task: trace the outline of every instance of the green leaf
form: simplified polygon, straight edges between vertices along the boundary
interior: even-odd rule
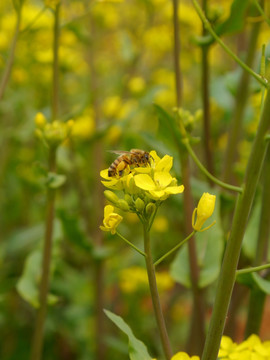
[[[40,223],[30,227],[17,229],[16,231],[9,236],[5,245],[4,250],[9,256],[16,256],[17,253],[29,252],[29,249],[39,242],[44,238],[44,223]],[[60,222],[57,218],[54,221],[54,241],[61,239],[63,235],[62,232],[62,227]]]
[[[251,272],[253,273],[246,273],[237,275],[236,280],[237,282],[247,286],[248,287],[252,289],[258,289],[262,291],[262,292],[266,294],[270,294],[270,281],[262,278],[260,275],[255,272]]]
[[[218,26],[217,25],[216,31],[218,35],[229,34],[230,34],[241,31],[244,27],[245,21],[245,17],[249,3],[249,0],[234,0],[231,6],[230,15],[223,23]]]
[[[196,245],[198,261],[200,269],[199,280],[199,286],[202,288],[207,286],[216,280],[219,273],[221,264],[223,251],[223,234],[219,217],[219,212],[220,204],[219,195],[217,194],[215,209],[214,213],[208,221],[210,223],[216,219],[216,223],[212,228],[201,233],[196,233]],[[184,246],[178,253],[171,265],[170,272],[174,280],[189,288],[191,287],[188,247]]]
[[[40,268],[42,261],[42,255],[40,250],[35,250],[34,252],[30,253],[25,262],[23,273],[16,286],[18,292],[22,298],[33,306],[33,307],[38,308],[39,306],[39,296],[38,281],[40,277],[41,270]],[[48,304],[54,304],[59,300],[55,295],[49,294],[48,297]]]
[[[136,338],[133,333],[131,329],[120,316],[116,315],[109,311],[104,309],[105,314],[106,314],[111,321],[121,330],[128,336],[129,342],[129,351],[130,359],[133,360],[152,360],[151,356],[149,355],[146,347],[144,343]]]
[[[46,183],[49,188],[55,189],[60,187],[64,184],[66,180],[66,176],[64,175],[54,173],[50,172],[49,171],[46,181]]]

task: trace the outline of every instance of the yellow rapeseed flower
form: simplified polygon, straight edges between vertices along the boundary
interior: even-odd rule
[[[258,336],[253,334],[247,339],[243,342],[239,344],[234,343],[229,337],[223,335],[218,356],[222,360],[229,360],[233,359],[240,360],[270,360],[270,341],[262,342]]]
[[[146,174],[140,174],[135,176],[134,179],[136,186],[146,191],[148,195],[151,199],[164,201],[172,194],[176,194],[184,192],[184,185],[176,186],[176,179],[171,176],[168,172],[155,172],[153,178]]]
[[[200,200],[199,199],[198,207],[194,209],[192,217],[192,225],[194,230],[199,231],[203,231],[207,229],[213,225],[215,223],[213,223],[208,227],[202,230],[202,227],[205,222],[213,213],[215,206],[215,204],[216,196],[208,193],[203,193],[203,194]],[[195,219],[195,214],[196,216],[196,222]]]
[[[125,211],[137,213],[141,221],[145,222],[149,221],[156,212],[162,201],[166,200],[170,195],[182,193],[184,189],[184,185],[178,186],[177,181],[170,173],[173,163],[173,158],[166,154],[162,159],[157,155],[155,151],[150,151],[149,161],[142,163],[141,166],[135,167],[132,165],[122,166],[124,161],[119,161],[116,167],[115,176],[109,176],[108,169],[103,170],[99,173],[103,179],[102,184],[111,190],[124,191],[124,199],[120,199],[116,202],[111,202],[117,207]],[[119,173],[117,167],[121,163],[121,167]]]
[[[201,359],[197,356],[192,356],[190,357],[187,353],[183,352],[178,352],[178,353],[174,355],[171,359],[172,360],[199,360]]]
[[[112,233],[110,234],[115,234],[117,226],[119,225],[123,218],[123,217],[118,214],[114,212],[114,207],[111,205],[106,205],[104,209],[104,215],[103,224],[104,226],[101,225],[100,228],[101,230],[105,231],[109,231]]]

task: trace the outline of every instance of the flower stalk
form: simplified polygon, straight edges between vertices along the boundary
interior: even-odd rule
[[[11,73],[14,60],[15,52],[20,30],[20,26],[21,22],[22,14],[23,1],[20,1],[19,4],[17,11],[17,19],[15,27],[14,35],[12,40],[8,58],[6,66],[4,70],[0,85],[0,100],[3,98]]]
[[[51,256],[53,240],[53,229],[55,209],[55,198],[56,190],[48,186],[47,191],[47,205],[45,227],[44,247],[42,257],[42,270],[39,294],[39,306],[36,317],[32,347],[31,352],[31,360],[40,360],[42,357],[42,353],[44,338],[44,328],[47,311],[47,300],[49,289]],[[53,33],[54,37],[53,52],[54,56],[53,63],[53,84],[51,112],[52,116],[52,120],[56,120],[58,113],[58,107],[54,105],[58,103],[59,92],[58,91],[58,57],[59,35],[59,10],[60,4],[57,4],[55,12],[55,20]],[[48,142],[48,173],[56,173],[56,155],[58,146],[69,133],[68,131],[63,133],[59,131],[61,127],[58,123],[54,121],[48,127],[46,134]],[[42,119],[41,123],[37,124],[41,129],[47,120]]]
[[[229,55],[246,71],[256,79],[259,83],[267,88],[269,87],[268,81],[255,72],[244,62],[239,58],[235,54],[221,39],[216,33],[212,27],[210,23],[206,17],[197,0],[192,0],[192,1],[197,12],[199,16],[205,27],[213,37],[225,51]]]
[[[44,245],[42,257],[42,270],[40,286],[39,299],[39,306],[36,317],[32,347],[31,360],[40,360],[43,346],[44,338],[44,326],[46,317],[47,309],[47,300],[49,288],[50,270],[51,257],[53,237],[53,227],[55,207],[55,189],[48,187],[47,192],[46,219],[45,226],[45,230]],[[55,172],[56,168],[56,148],[52,147],[49,151],[49,172]]]
[[[160,336],[163,349],[167,360],[170,360],[173,354],[170,343],[162,310],[159,297],[157,286],[155,273],[155,269],[152,258],[150,238],[150,234],[148,230],[148,225],[143,223],[144,229],[144,250],[146,255],[145,258],[148,277],[149,286],[152,300],[153,307],[158,328]]]
[[[154,266],[157,266],[159,264],[166,258],[177,250],[183,245],[190,239],[194,236],[196,231],[193,231],[193,232],[169,251],[157,260],[155,261]]]
[[[265,100],[264,109],[262,113],[256,136],[252,148],[245,175],[243,189],[243,193],[238,195],[231,233],[227,243],[221,271],[219,278],[213,312],[202,358],[202,360],[216,360],[228,310],[229,305],[234,284],[237,267],[243,238],[248,219],[263,163],[267,147],[264,141],[265,136],[269,130],[270,92],[268,92]]]

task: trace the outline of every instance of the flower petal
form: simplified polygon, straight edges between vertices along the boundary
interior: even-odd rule
[[[100,171],[100,176],[105,179],[108,180],[109,180],[112,178],[108,176],[108,169],[105,169]]]
[[[169,172],[155,172],[154,175],[154,179],[156,183],[157,187],[165,188],[166,187],[170,184],[173,178],[172,177]]]
[[[149,192],[151,196],[152,196],[154,200],[165,200],[170,196],[166,194],[164,190],[150,190]]]
[[[150,155],[154,160],[154,161],[156,165],[160,160],[160,158],[157,154],[155,150],[151,150],[153,151],[150,151]]]
[[[156,186],[154,182],[150,176],[146,174],[145,174],[134,175],[134,179],[136,186],[144,190],[155,190]]]
[[[106,205],[104,208],[104,218],[107,218],[112,212],[113,214],[114,209],[115,208],[111,205]]]
[[[167,155],[165,155],[158,163],[157,165],[156,163],[155,169],[156,171],[160,171],[162,172],[164,171],[169,172],[172,167],[173,163],[173,158],[171,156]]]
[[[183,192],[184,190],[184,186],[182,185],[180,186],[176,186],[166,187],[168,188],[164,189],[165,193],[170,194],[178,194]]]

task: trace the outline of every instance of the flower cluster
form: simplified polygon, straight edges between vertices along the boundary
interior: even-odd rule
[[[72,131],[73,124],[73,120],[69,120],[68,122],[64,123],[56,120],[52,122],[48,122],[45,116],[41,113],[37,113],[35,118],[36,128],[35,133],[47,146],[52,147],[57,147],[67,139],[70,135]]]
[[[238,360],[270,360],[270,341],[262,342],[257,335],[251,335],[248,339],[243,342],[239,344],[234,343],[229,337],[223,335],[222,339],[218,357],[221,360],[237,359]]]
[[[136,213],[142,222],[147,222],[155,214],[157,209],[163,201],[167,199],[170,195],[182,193],[184,189],[183,185],[177,185],[177,180],[170,173],[173,163],[173,158],[166,154],[162,159],[157,155],[155,151],[150,151],[150,163],[144,166],[131,168],[128,166],[121,171],[121,176],[117,175],[112,177],[108,176],[108,169],[102,170],[101,172],[101,176],[104,180],[102,181],[103,185],[109,189],[104,192],[105,197],[116,207],[124,211],[132,212]],[[113,191],[123,191],[123,197],[121,197]]]

